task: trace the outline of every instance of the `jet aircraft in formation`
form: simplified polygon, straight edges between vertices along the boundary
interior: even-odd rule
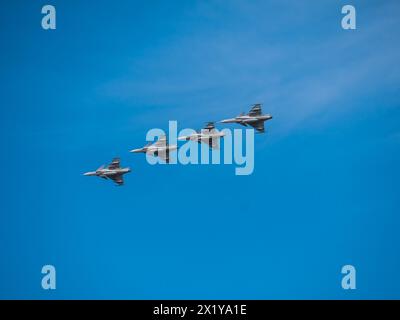
[[[221,123],[237,123],[242,125],[245,126],[249,125],[256,129],[257,131],[262,133],[265,132],[264,123],[264,122],[273,118],[270,114],[262,114],[261,104],[255,104],[249,112],[248,114],[242,113],[234,118],[222,120]]]
[[[100,177],[104,179],[110,179],[114,181],[117,185],[123,185],[124,181],[123,179],[123,175],[130,172],[130,168],[121,168],[120,165],[120,159],[118,158],[114,158],[110,164],[106,167],[103,165],[100,167],[95,171],[84,173],[85,176],[96,176]]]
[[[237,123],[244,126],[251,126],[260,133],[264,133],[265,129],[264,122],[273,118],[270,114],[262,114],[261,104],[254,104],[251,109],[247,114],[243,113],[233,118],[220,121],[220,123]],[[178,141],[196,141],[199,143],[206,143],[213,149],[219,149],[219,141],[225,134],[216,130],[215,127],[214,122],[208,122],[205,128],[200,131],[190,135],[178,137]],[[111,179],[118,185],[124,185],[123,175],[130,172],[130,168],[120,168],[120,158],[114,158],[110,164],[106,167],[104,165],[97,169],[96,171],[84,173],[85,176],[97,176],[106,179]],[[159,157],[169,164],[170,157],[169,159],[169,153],[178,149],[178,145],[169,145],[166,136],[162,136],[154,143],[149,143],[142,148],[130,150],[133,153],[145,153],[149,155]]]
[[[182,136],[178,137],[179,142],[180,141],[197,141],[200,145],[200,143],[204,143],[208,144],[211,148],[216,149],[220,148],[219,147],[219,139],[225,136],[225,133],[221,132],[215,130],[215,126],[213,122],[208,122],[205,128],[204,128],[200,131],[188,136]]]
[[[171,151],[173,151],[177,150],[177,145],[169,145],[166,136],[161,136],[158,141],[154,143],[150,143],[143,147],[138,149],[134,149],[129,152],[136,153],[145,153],[152,156],[157,156],[164,160],[167,163],[169,163],[169,155]]]

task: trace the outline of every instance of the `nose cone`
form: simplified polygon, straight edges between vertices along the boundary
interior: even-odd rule
[[[235,119],[233,118],[229,119],[225,119],[220,121],[220,123],[230,123],[235,122]]]
[[[95,175],[95,172],[87,172],[82,175],[86,176],[91,176]]]
[[[129,152],[133,153],[138,153],[142,152],[142,151],[141,147],[140,149],[134,149]]]

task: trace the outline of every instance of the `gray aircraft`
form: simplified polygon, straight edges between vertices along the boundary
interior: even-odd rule
[[[130,168],[121,168],[120,165],[120,159],[118,158],[114,158],[110,164],[106,167],[104,165],[98,168],[96,171],[84,173],[85,176],[96,176],[100,177],[104,179],[110,179],[114,181],[117,185],[122,185],[124,184],[123,175],[130,172]]]
[[[169,145],[166,136],[161,136],[157,142],[153,143],[149,143],[143,147],[138,149],[134,149],[129,152],[136,153],[146,153],[147,155],[156,156],[160,157],[162,159],[167,163],[169,163],[170,158],[169,157],[170,152],[173,151],[177,150],[177,145]]]
[[[224,123],[237,123],[242,125],[245,126],[249,125],[256,129],[257,131],[262,133],[265,132],[264,123],[264,122],[273,118],[270,114],[262,114],[261,105],[262,104],[254,104],[248,114],[242,113],[236,117],[231,119],[226,119],[219,122]]]
[[[197,141],[199,144],[203,142],[204,143],[208,144],[211,148],[216,149],[220,148],[219,147],[219,139],[224,136],[226,134],[215,129],[215,126],[213,122],[208,122],[205,128],[204,128],[200,131],[188,136],[182,136],[178,137],[179,142],[180,141]]]

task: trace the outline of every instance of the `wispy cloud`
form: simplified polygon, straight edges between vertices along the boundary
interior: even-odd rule
[[[234,114],[246,109],[247,105],[254,102],[264,102],[267,110],[281,120],[277,126],[278,132],[287,133],[308,121],[307,126],[312,125],[312,121],[327,121],[342,113],[359,108],[366,97],[373,95],[378,90],[391,92],[397,89],[400,78],[398,59],[400,55],[400,46],[396,38],[396,30],[400,29],[399,7],[398,3],[379,4],[375,7],[362,8],[367,12],[360,14],[358,30],[346,31],[340,28],[340,12],[337,5],[325,10],[323,3],[310,8],[298,7],[297,15],[288,12],[272,14],[269,7],[259,3],[251,5],[247,2],[236,1],[228,8],[221,8],[219,1],[201,5],[188,15],[188,19],[204,19],[203,23],[187,22],[187,29],[178,31],[167,43],[139,59],[134,59],[127,73],[105,84],[101,89],[107,97],[132,104],[136,113],[144,105],[157,106],[157,116],[167,119],[174,111],[183,119],[217,119]],[[312,19],[325,20],[320,30],[315,30],[311,23]],[[262,11],[267,13],[267,19],[261,20]],[[282,8],[276,2],[272,2],[274,9]],[[214,28],[207,27],[211,23]]]

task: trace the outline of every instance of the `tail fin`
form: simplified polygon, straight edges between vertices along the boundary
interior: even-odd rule
[[[215,127],[214,122],[207,122],[205,128],[203,129],[210,130],[215,129]]]

